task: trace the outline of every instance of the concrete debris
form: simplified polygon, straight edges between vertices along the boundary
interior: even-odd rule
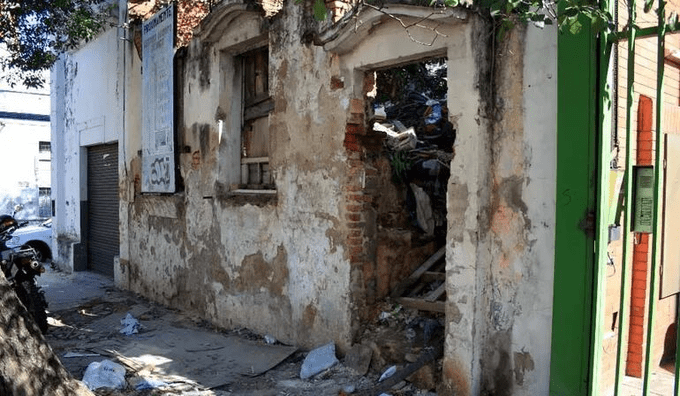
[[[303,363],[301,368],[300,375],[300,379],[307,379],[324,371],[330,368],[339,362],[335,354],[335,343],[330,343],[313,350],[308,354]]]
[[[90,363],[86,369],[82,380],[90,390],[95,390],[101,388],[122,389],[126,387],[125,375],[126,371],[124,367],[109,360],[102,360],[104,361]]]
[[[392,377],[378,382],[381,373],[390,366],[407,367],[402,355],[410,352],[413,361],[418,361],[423,350],[424,332],[428,330],[427,318],[421,318],[418,311],[395,304],[385,304],[379,307],[387,314],[388,319],[380,321],[377,314],[372,321],[382,329],[397,331],[392,335],[369,329],[361,338],[387,340],[398,337],[409,325],[417,335],[402,342],[382,342],[375,349],[382,351],[377,356],[369,341],[356,344],[346,353],[341,365],[337,361],[334,344],[330,343],[308,354],[297,352],[295,347],[282,345],[277,339],[275,345],[268,345],[266,339],[274,340],[274,336],[265,337],[247,329],[217,330],[206,323],[152,303],[130,293],[117,290],[111,285],[102,284],[101,296],[85,303],[79,300],[63,301],[63,310],[52,313],[53,321],[46,337],[54,351],[61,357],[67,370],[80,379],[92,361],[97,363],[106,358],[125,367],[125,386],[114,391],[98,390],[97,394],[124,396],[139,396],[148,394],[214,396],[265,394],[310,395],[378,395],[381,391],[395,395],[418,395],[440,381],[440,363],[430,363],[407,379],[394,382]],[[80,284],[80,272],[72,278],[59,273],[47,272],[44,280],[52,285],[48,292],[56,297]],[[132,337],[110,330],[120,323],[120,312],[128,311],[144,323],[144,334]],[[322,358],[315,361],[317,374],[312,374],[309,366],[317,353]],[[376,388],[392,382],[391,387],[375,392]],[[87,344],[87,349],[73,347]],[[400,376],[401,369],[393,376]],[[79,381],[84,390],[86,385]]]
[[[345,357],[344,361],[344,365],[350,368],[360,375],[366,375],[368,372],[373,352],[369,346],[361,344],[355,344],[348,352]]]

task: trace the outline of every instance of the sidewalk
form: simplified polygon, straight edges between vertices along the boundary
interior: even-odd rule
[[[130,292],[118,290],[114,287],[110,278],[92,272],[63,273],[49,269],[38,281],[45,292],[49,307],[49,328],[46,339],[69,372],[77,379],[82,380],[85,370],[90,363],[108,359],[125,366],[127,388],[115,391],[95,391],[101,395],[232,395],[337,395],[370,388],[376,384],[375,375],[363,376],[340,364],[308,380],[300,380],[300,368],[305,355],[292,346],[269,344],[260,336],[245,329],[226,331],[215,328],[206,322],[151,302]],[[121,333],[121,321],[129,313],[139,324],[138,333],[127,335]],[[388,393],[392,395],[415,395],[428,394],[408,385],[399,390]]]

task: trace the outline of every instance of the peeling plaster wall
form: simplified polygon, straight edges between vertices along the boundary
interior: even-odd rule
[[[515,29],[497,51],[490,89],[496,90],[485,114],[494,117],[479,117],[480,125],[486,125],[483,132],[459,128],[456,155],[452,163],[448,205],[449,233],[447,252],[447,333],[444,374],[447,384],[461,394],[534,395],[548,393],[549,381],[554,250],[556,142],[556,34],[554,29],[539,30],[531,27],[526,29]],[[479,54],[482,61],[490,55]]]
[[[282,341],[310,347],[333,339],[342,348],[350,345],[350,325],[349,266],[339,236],[343,233],[340,209],[341,181],[347,166],[342,142],[347,106],[345,92],[330,92],[329,55],[318,47],[305,45],[300,41],[298,24],[302,7],[292,5],[268,23],[256,13],[235,5],[224,11],[216,10],[179,61],[177,93],[183,96],[178,104],[178,148],[181,152],[179,166],[183,190],[170,196],[134,195],[128,204],[121,235],[126,235],[126,257],[121,259],[121,285],[172,306],[193,311],[219,325],[227,327],[244,326],[273,336]],[[271,153],[270,162],[276,181],[276,195],[272,197],[235,196],[230,189],[240,176],[240,125],[231,107],[240,108],[234,84],[234,57],[263,40],[270,42],[270,89],[276,108],[270,116]],[[123,184],[130,186],[139,173],[137,149],[130,141],[140,142],[140,128],[128,124],[127,137],[130,160],[126,165],[128,178]]]

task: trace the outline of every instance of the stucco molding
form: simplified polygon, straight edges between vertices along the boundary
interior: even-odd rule
[[[333,52],[341,55],[350,51],[360,42],[369,35],[375,26],[387,21],[397,21],[397,18],[431,23],[432,22],[452,24],[467,21],[469,12],[461,8],[446,8],[438,10],[434,8],[403,5],[395,5],[386,5],[380,9],[370,8],[365,8],[352,17],[353,21],[344,21],[347,23],[339,23],[319,34],[319,41],[325,43],[323,46],[326,51]]]
[[[223,4],[215,8],[203,21],[195,33],[195,37],[206,43],[211,42],[217,42],[225,31],[231,27],[241,16],[248,15],[262,17],[262,11],[251,4],[235,3],[227,4]]]

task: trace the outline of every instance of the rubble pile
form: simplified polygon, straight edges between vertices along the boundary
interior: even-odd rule
[[[383,135],[385,147],[392,166],[394,183],[401,183],[409,187],[406,203],[409,212],[414,223],[430,236],[434,235],[437,228],[445,227],[446,219],[446,191],[450,170],[450,163],[453,158],[456,132],[449,120],[446,96],[446,62],[440,59],[376,73],[379,93],[373,103],[373,112],[370,119],[374,132]]]

